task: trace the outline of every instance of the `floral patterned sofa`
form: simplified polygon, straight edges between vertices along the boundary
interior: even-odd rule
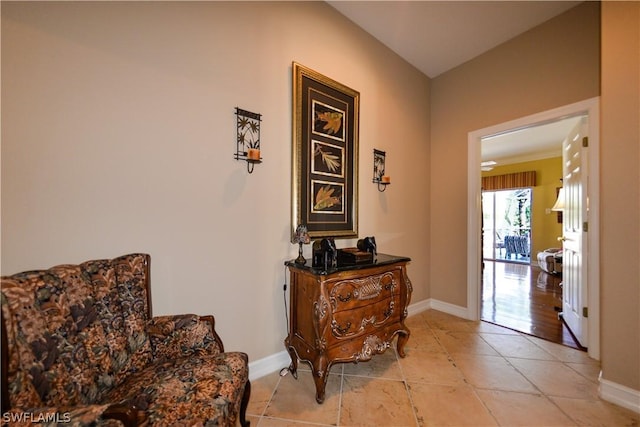
[[[213,316],[182,315],[152,317],[149,278],[150,257],[145,254],[130,254],[110,260],[91,260],[78,265],[63,265],[44,270],[25,272],[1,278],[2,334],[2,424],[21,425],[48,423],[101,426],[234,426],[237,422],[247,427],[245,415],[250,393],[247,354],[239,352],[224,352],[223,344],[215,331]]]

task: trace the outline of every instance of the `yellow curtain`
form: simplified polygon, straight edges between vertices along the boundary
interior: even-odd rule
[[[482,190],[488,191],[530,187],[534,187],[536,184],[536,171],[527,171],[525,172],[521,172],[494,176],[482,177]]]

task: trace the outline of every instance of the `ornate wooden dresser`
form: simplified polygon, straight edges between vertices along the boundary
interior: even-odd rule
[[[411,333],[404,323],[407,316],[407,307],[410,301],[412,286],[405,269],[411,258],[379,254],[372,263],[338,267],[326,272],[313,268],[309,260],[304,266],[288,260],[285,264],[290,272],[290,311],[288,336],[285,340],[285,346],[291,357],[290,371],[296,379],[298,360],[310,363],[316,388],[316,399],[319,404],[324,401],[327,378],[331,366],[335,363],[369,361],[373,355],[383,353],[397,334],[397,350],[400,357],[405,357],[404,347]]]

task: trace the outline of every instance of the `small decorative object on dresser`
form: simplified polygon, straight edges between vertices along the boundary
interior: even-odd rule
[[[337,260],[338,266],[343,266],[361,264],[365,264],[373,262],[373,254],[369,252],[363,251],[357,248],[345,248],[341,249],[338,249]]]
[[[302,244],[310,244],[310,237],[308,233],[308,230],[306,226],[302,224],[297,226],[295,234],[292,240],[293,243],[299,243],[299,251],[298,258],[294,261],[299,264],[305,264],[306,260],[303,255],[302,250]]]
[[[357,245],[358,249],[363,250],[361,251],[369,252],[375,257],[377,254],[377,246],[376,241],[374,236],[369,236],[371,237],[366,237],[362,239],[358,240]]]
[[[314,241],[312,248],[313,252],[312,266],[326,273],[337,266],[337,251],[335,241],[333,238],[326,238]]]
[[[307,362],[311,367],[316,389],[316,402],[323,403],[325,396],[325,387],[331,366],[336,363],[369,361],[373,355],[383,353],[390,345],[397,334],[397,350],[400,357],[405,357],[404,347],[411,333],[405,324],[407,309],[412,293],[412,286],[406,271],[406,265],[411,258],[379,254],[376,260],[366,264],[338,266],[328,271],[319,270],[309,264],[301,265],[292,260],[285,263],[290,272],[290,301],[289,332],[284,344],[291,357],[290,371],[296,379],[298,361]]]

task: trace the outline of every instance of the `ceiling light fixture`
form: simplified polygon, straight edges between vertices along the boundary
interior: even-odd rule
[[[498,163],[490,159],[490,161],[487,161],[481,162],[481,170],[484,171],[490,171],[494,168],[492,167]]]

